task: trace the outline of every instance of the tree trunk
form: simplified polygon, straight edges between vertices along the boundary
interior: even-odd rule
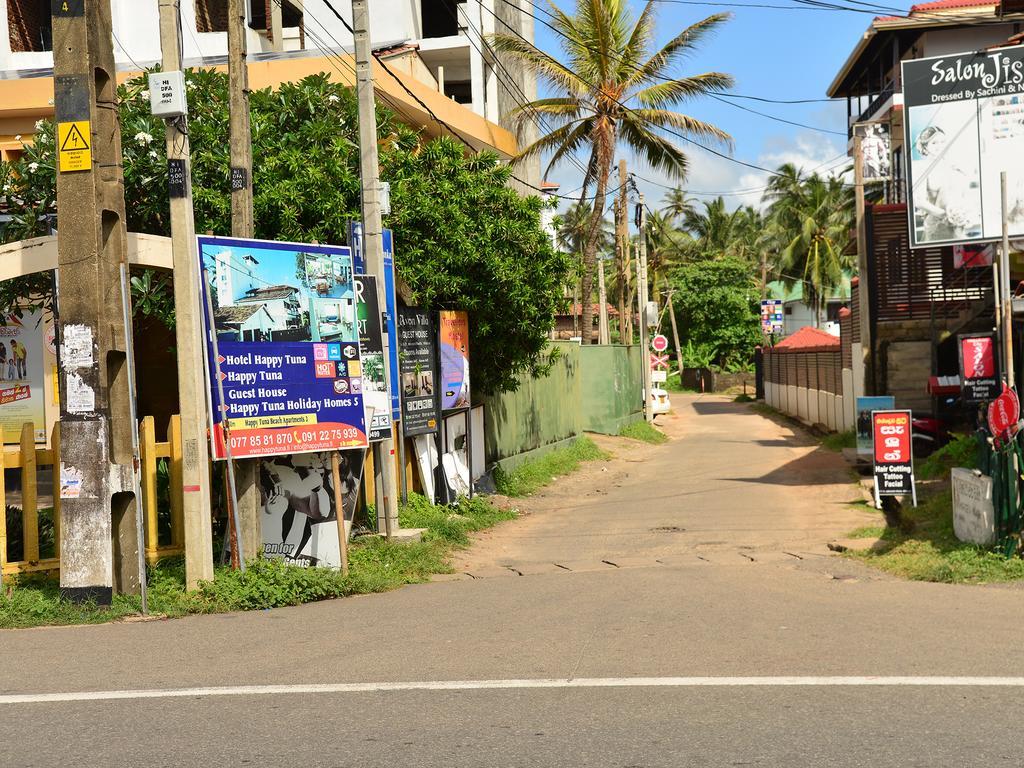
[[[614,137],[606,144],[602,144],[600,136],[595,136],[595,146],[594,151],[597,155],[597,186],[592,205],[591,217],[584,249],[581,281],[581,319],[583,342],[587,344],[594,343],[593,330],[593,284],[596,262],[597,247],[605,208],[605,200],[611,161],[611,154],[614,143]]]

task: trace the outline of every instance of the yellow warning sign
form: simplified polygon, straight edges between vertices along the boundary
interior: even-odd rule
[[[65,172],[91,170],[90,121],[58,122],[59,171]]]

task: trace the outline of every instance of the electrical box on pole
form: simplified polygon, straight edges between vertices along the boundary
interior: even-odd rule
[[[185,80],[183,72],[179,70],[150,73],[148,76],[151,112],[155,117],[168,118],[179,117],[187,115],[187,102],[185,88]],[[177,7],[176,3],[171,7]]]

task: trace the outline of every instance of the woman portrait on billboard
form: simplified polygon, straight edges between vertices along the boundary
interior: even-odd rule
[[[930,124],[919,133],[914,144],[915,162],[928,165],[921,182],[915,185],[914,205],[919,242],[935,242],[973,239],[981,236],[981,220],[980,197],[977,169],[961,162],[954,152],[956,142],[951,146],[946,132],[939,126]]]

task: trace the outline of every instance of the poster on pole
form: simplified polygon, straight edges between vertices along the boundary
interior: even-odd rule
[[[761,322],[762,332],[766,335],[770,335],[781,334],[784,329],[784,309],[782,300],[761,300]]]
[[[397,325],[401,383],[403,432],[407,436],[431,434],[438,432],[439,412],[434,377],[437,366],[436,339],[433,321],[430,311],[405,306],[398,308]]]
[[[349,248],[205,236],[198,237],[199,264],[209,282],[203,292],[203,324],[211,392],[213,457],[226,459],[225,424],[229,427],[232,457],[241,458],[367,447],[351,254]],[[215,327],[209,328],[210,313]]]
[[[401,417],[400,390],[398,352],[397,344],[393,342],[397,337],[396,318],[397,314],[395,289],[394,266],[393,234],[390,229],[384,229],[382,234],[384,269],[384,286],[386,325],[383,329],[389,341],[389,353],[390,391],[392,411],[392,421],[398,422]],[[354,268],[357,274],[366,274],[366,269],[362,251],[362,226],[360,222],[349,222],[349,241],[352,247]]]
[[[1008,187],[1007,216],[1011,238],[1024,235],[1024,172],[1018,160],[1024,153],[1024,45],[901,61],[904,96],[904,120],[911,245],[917,247],[992,241],[1002,238],[1000,173],[1006,171]]]
[[[859,123],[854,126],[854,135],[861,139],[861,162],[863,182],[868,183],[888,181],[892,177],[891,162],[891,144],[890,129],[888,125],[883,123]]]
[[[996,362],[997,358],[996,336],[991,333],[975,333],[958,335],[958,349],[959,353],[962,397],[965,403],[982,403],[993,399],[1000,393],[1000,385]]]
[[[0,425],[3,431],[3,443],[16,444],[20,442],[23,423],[33,424],[36,442],[46,442],[43,347],[44,343],[44,327],[41,310],[23,312],[21,316],[11,314],[0,317]]]
[[[915,495],[913,471],[911,411],[907,410],[872,411],[873,458],[875,489],[876,497],[899,495]]]
[[[341,567],[341,557],[338,533],[338,512],[336,507],[330,453],[310,453],[261,459],[259,473],[259,488],[263,517],[261,525],[263,556],[269,559],[280,559],[296,565]],[[346,533],[350,533],[358,499],[366,452],[359,450],[340,451],[340,469],[341,493]]]
[[[469,320],[466,311],[442,310],[439,314],[439,331],[441,378],[441,406],[443,411],[470,408]]]
[[[371,442],[390,438],[392,433],[390,394],[386,372],[387,367],[383,351],[381,320],[378,301],[376,276],[356,275],[355,280],[358,333],[363,376],[362,391],[369,429],[368,435]]]

